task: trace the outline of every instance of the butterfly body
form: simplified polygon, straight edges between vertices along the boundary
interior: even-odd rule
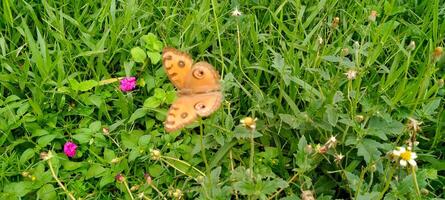
[[[178,130],[189,124],[193,123],[198,117],[204,117],[208,116],[220,107],[223,97],[218,73],[211,64],[203,61],[195,63],[194,64],[192,59],[188,54],[175,49],[167,47],[168,48],[164,48],[162,57],[163,61],[163,65],[170,80],[177,89],[177,99],[171,106],[168,112],[164,125],[167,132]]]

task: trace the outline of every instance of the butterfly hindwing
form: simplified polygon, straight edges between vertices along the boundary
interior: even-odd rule
[[[183,128],[183,127],[192,123],[199,117],[204,117],[209,115],[219,108],[223,97],[221,92],[213,92],[209,93],[192,95],[184,95],[179,97],[171,106],[168,112],[166,121],[165,122],[165,128],[167,132],[171,132]]]

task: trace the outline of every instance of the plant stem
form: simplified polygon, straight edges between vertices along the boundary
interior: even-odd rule
[[[206,170],[206,175],[210,175],[210,170],[206,156],[205,152],[204,141],[203,143],[204,138],[203,131],[203,126],[202,119],[200,119],[200,136],[201,148],[201,152],[203,160],[205,164]]]
[[[421,196],[421,195],[419,187],[416,176],[416,170],[415,170],[416,168],[412,166],[411,167],[410,166],[413,178],[414,186],[415,184],[416,193],[419,199]]]
[[[250,152],[251,150],[250,155],[250,165],[249,163],[250,174],[253,181],[253,173],[254,157],[254,130],[250,130]]]
[[[151,188],[152,187],[164,200],[168,200],[166,198],[160,190],[153,184],[149,184]]]
[[[47,160],[52,176],[53,176],[53,177],[61,188],[65,191],[71,200],[76,200],[76,199],[67,189],[63,184],[58,178],[53,167],[50,159]]]
[[[134,200],[134,198],[130,189],[126,180],[123,181],[123,182],[129,195],[132,200]]]
[[[383,190],[380,193],[379,197],[376,199],[383,199],[384,195],[389,188],[393,175],[395,171],[394,167],[391,167],[391,171],[389,172],[389,176],[386,180],[385,186]]]
[[[212,0],[212,7],[213,15],[215,19],[215,23],[217,34],[218,43],[219,47],[219,51],[221,59],[220,61],[222,66],[221,79],[225,78],[224,77],[224,73],[225,67],[223,54],[221,41],[220,34],[219,26],[217,18],[216,11],[215,0]]]

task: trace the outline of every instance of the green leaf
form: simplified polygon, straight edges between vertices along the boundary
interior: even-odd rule
[[[147,56],[145,52],[142,48],[138,47],[135,47],[131,49],[131,55],[133,60],[138,63],[144,63],[145,60]]]
[[[57,135],[56,134],[53,134],[49,135],[45,135],[41,137],[40,136],[37,140],[37,144],[38,143],[40,147],[44,147],[48,145],[51,141],[55,139]]]
[[[43,129],[36,129],[36,130],[32,132],[32,136],[41,136],[49,134],[49,132],[47,130]]]
[[[371,200],[378,199],[378,197],[380,193],[378,192],[373,192],[369,193],[359,194],[357,197],[358,200]]]
[[[39,199],[46,200],[58,199],[57,198],[57,194],[53,185],[51,184],[44,184],[37,192],[37,196],[38,194]]]
[[[84,133],[80,133],[72,136],[73,139],[79,142],[79,144],[85,144],[89,142],[92,137],[92,134],[91,133],[83,132]]]
[[[162,42],[158,40],[157,36],[152,33],[149,33],[141,37],[141,39],[145,44],[145,48],[151,51],[155,52],[159,52],[161,51],[163,47],[163,43]]]
[[[301,125],[301,120],[300,120],[296,117],[294,115],[286,114],[279,114],[280,119],[285,123],[288,124],[291,128],[296,129],[300,127]]]
[[[436,98],[430,101],[425,105],[422,108],[423,113],[427,115],[430,115],[434,114],[435,110],[439,107],[441,102],[441,98]]]
[[[30,159],[35,155],[35,153],[34,149],[30,148],[29,148],[25,150],[22,154],[20,158],[20,163],[23,164]]]
[[[370,135],[376,136],[383,140],[387,140],[388,139],[386,135],[390,135],[397,136],[403,133],[404,128],[403,124],[395,120],[390,119],[385,119],[378,117],[372,117],[369,121],[367,132]]]
[[[99,187],[102,188],[108,184],[112,183],[115,180],[115,176],[110,173],[111,172],[106,172],[104,176],[101,179],[99,183]]]
[[[262,195],[267,195],[271,194],[277,190],[280,189],[288,187],[288,183],[284,180],[280,178],[274,178],[276,179],[268,180],[263,181],[263,188],[261,192]]]
[[[364,139],[361,141],[362,142],[357,144],[358,151],[357,154],[359,156],[363,156],[367,164],[368,164],[372,161],[379,159],[380,155],[382,154],[378,149],[378,148],[382,148],[382,145],[374,140],[370,139]]]
[[[154,91],[154,97],[158,99],[163,100],[165,97],[166,99],[166,94],[165,90],[164,90],[161,88],[155,88]]]
[[[151,52],[149,51],[148,50],[147,55],[150,59],[152,64],[156,64],[160,61],[162,57],[160,53],[155,52]]]
[[[351,190],[356,191],[359,183],[360,182],[360,178],[356,175],[350,172],[346,171],[344,171],[345,174],[349,184],[348,185]]]
[[[148,170],[150,175],[150,176],[155,177],[159,177],[162,173],[164,170],[164,169],[161,165],[155,164],[153,165],[151,165]]]
[[[86,91],[90,90],[99,84],[98,83],[98,82],[94,80],[89,80],[81,82],[75,87],[72,86],[72,89],[78,91]]]
[[[109,163],[115,158],[116,158],[116,156],[114,152],[114,151],[111,150],[107,148],[105,148],[104,151],[104,160]]]
[[[62,165],[65,170],[70,171],[74,170],[86,165],[85,163],[81,162],[75,162],[67,160],[67,161],[62,162]]]
[[[89,129],[93,132],[97,132],[101,130],[101,121],[96,121],[92,122],[89,126]]]
[[[158,108],[160,106],[161,102],[161,100],[153,96],[148,98],[144,101],[144,107],[149,108]]]
[[[131,150],[128,157],[128,161],[131,162],[135,160],[135,159],[141,155],[140,151],[138,149],[135,149]]]
[[[243,195],[251,195],[255,194],[255,184],[251,181],[238,181],[240,182],[235,182],[233,185],[234,189],[238,191]]]
[[[3,189],[3,192],[7,193],[11,193],[14,194],[19,197],[23,197],[32,191],[33,185],[33,183],[31,182],[26,181],[22,181],[20,182],[11,182],[5,185]]]
[[[132,123],[136,120],[145,116],[147,112],[146,109],[147,108],[140,108],[136,109],[130,117],[129,121],[127,122],[131,124]]]
[[[103,167],[98,164],[92,164],[86,173],[85,176],[86,179],[89,179],[93,177],[99,177],[103,175],[103,173],[107,171],[107,169]]]
[[[331,105],[327,105],[326,108],[325,115],[326,113],[327,119],[330,125],[335,126],[336,126],[338,118],[338,111],[334,108],[335,107]]]

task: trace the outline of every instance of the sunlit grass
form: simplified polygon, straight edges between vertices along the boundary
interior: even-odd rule
[[[444,94],[445,57],[443,53],[445,26],[445,5],[441,0],[421,1],[253,1],[238,3],[209,0],[199,2],[183,1],[45,1],[21,1],[3,0],[0,9],[0,199],[56,199],[60,198],[105,199],[198,199],[308,199],[312,196],[318,199],[404,199],[444,198],[443,134],[445,130]],[[220,72],[225,96],[221,108],[211,116],[179,132],[165,133],[163,123],[167,110],[175,97],[174,87],[170,83],[158,58],[160,54],[159,43],[186,51],[196,60],[206,60]],[[390,154],[398,147],[408,148],[417,155],[416,166],[403,166]],[[124,92],[120,90],[119,79],[135,76],[138,84],[135,89]],[[72,159],[64,154],[63,145],[69,140],[79,147]],[[50,168],[39,156],[41,152],[54,152]],[[247,115],[256,118],[254,129],[241,122]],[[126,182],[116,180],[117,174],[122,174]],[[136,50],[147,56],[136,57]]]

